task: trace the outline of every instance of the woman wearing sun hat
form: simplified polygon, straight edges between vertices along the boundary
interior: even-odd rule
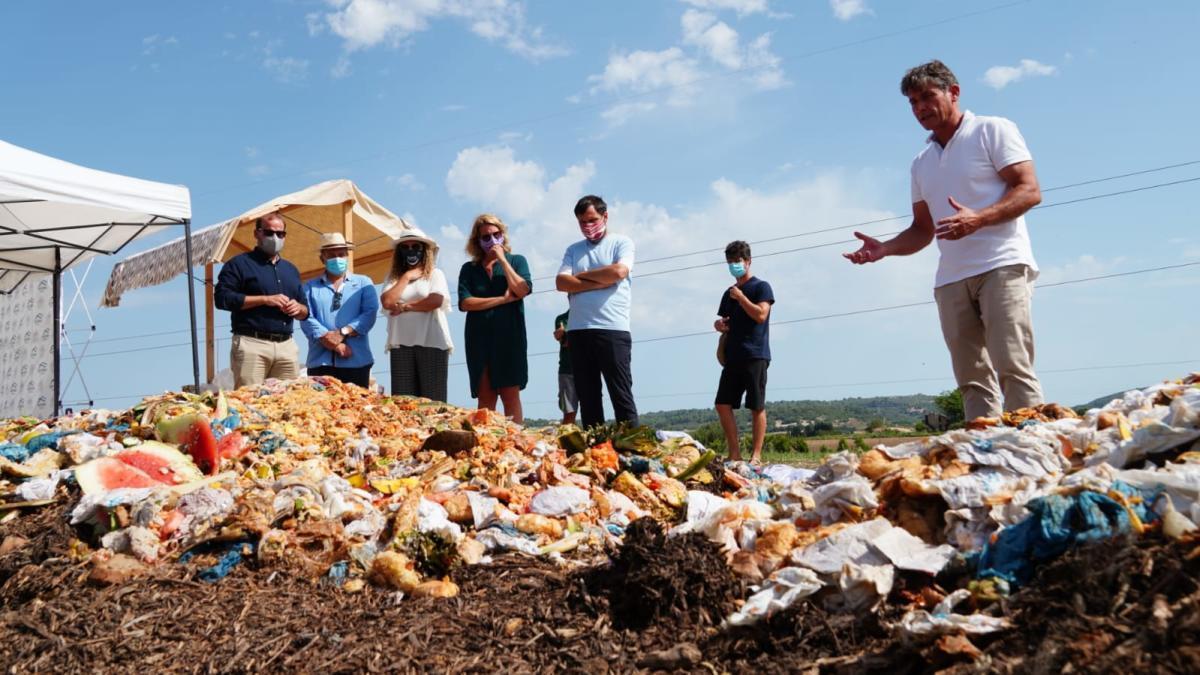
[[[512,254],[506,225],[494,214],[482,214],[476,218],[466,245],[466,252],[472,258],[461,267],[458,283],[458,302],[460,310],[467,313],[465,332],[466,356],[472,396],[478,398],[478,407],[495,410],[498,398],[504,403],[504,413],[518,423],[523,421],[520,392],[528,382],[527,343],[523,298],[530,293],[532,286],[529,268],[524,256]]]
[[[406,231],[393,242],[392,266],[384,285],[381,304],[388,313],[388,336],[387,347],[390,357],[391,395],[410,395],[446,402],[449,355],[453,348],[448,322],[451,304],[446,276],[436,265],[438,245],[420,230],[414,228]]]

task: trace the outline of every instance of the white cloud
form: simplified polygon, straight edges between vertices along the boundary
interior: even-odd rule
[[[836,18],[841,21],[848,21],[860,15],[871,14],[875,13],[866,5],[865,0],[830,0],[830,6]]]
[[[546,40],[540,27],[528,25],[525,18],[525,4],[516,0],[328,0],[336,10],[324,15],[325,22],[333,33],[342,39],[345,49],[351,51],[373,47],[382,44],[397,46],[415,34],[429,29],[433,21],[452,18],[465,23],[470,31],[488,41],[500,44],[511,52],[532,60],[541,60],[566,54],[565,49]]]
[[[257,53],[262,55],[261,67],[277,81],[286,84],[293,84],[301,82],[307,78],[309,65],[309,60],[295,57],[278,55],[277,50],[283,45],[283,41],[279,39],[270,39],[254,49]],[[257,37],[259,31],[251,31],[250,36]]]
[[[747,49],[745,59],[747,69],[751,70],[750,80],[757,89],[765,91],[785,87],[788,83],[780,65],[782,60],[770,50],[771,35],[765,34],[755,39]]]
[[[351,74],[352,70],[350,59],[345,55],[341,55],[330,70],[330,75],[335,79],[340,79],[346,77]]]
[[[327,25],[321,13],[317,12],[312,12],[305,15],[305,20],[307,29],[310,36],[316,36],[324,33]]]
[[[439,109],[443,112],[456,112],[461,111],[466,109],[466,105],[456,104],[448,104],[443,106]]]
[[[255,146],[246,146],[244,149],[244,153],[247,159],[253,159],[259,156],[260,152],[259,148]]]
[[[696,90],[693,84],[702,75],[697,61],[689,57],[677,46],[659,51],[638,50],[629,53],[612,55],[602,74],[589,76],[589,82],[593,82],[592,93],[632,91],[638,93],[665,88],[673,88],[668,100],[675,104],[686,104]]]
[[[142,39],[143,48],[142,53],[145,56],[152,56],[162,47],[177,45],[179,41],[175,36],[168,36],[164,38],[158,34],[146,36]]]
[[[626,53],[619,52],[611,55],[603,73],[589,76],[590,93],[640,94],[661,93],[661,102],[673,108],[690,107],[699,97],[701,81],[705,81],[710,94],[717,88],[726,89],[718,95],[729,97],[737,94],[736,85],[732,87],[720,78],[721,74],[745,73],[744,80],[757,90],[773,90],[787,85],[779,57],[771,52],[771,34],[762,34],[743,47],[737,31],[710,12],[688,9],[681,16],[681,45],[657,51],[640,50]],[[602,112],[600,116],[612,126],[619,126],[636,116],[659,109],[659,99],[632,102],[618,102]],[[694,51],[694,55],[685,51],[684,46]]]
[[[718,10],[731,10],[736,12],[739,16],[765,12],[769,11],[768,0],[683,0],[686,4],[703,9]]]
[[[997,90],[1001,89],[1008,85],[1029,77],[1054,75],[1058,70],[1055,66],[1047,65],[1031,59],[1021,59],[1017,66],[993,66],[985,72],[982,79],[985,84]]]
[[[760,190],[719,178],[711,182],[708,196],[686,211],[608,194],[611,228],[634,237],[640,260],[716,248],[704,254],[659,262],[640,263],[635,272],[634,321],[639,338],[704,330],[712,324],[704,308],[715,307],[716,297],[728,282],[720,250],[731,239],[759,240],[789,235],[821,225],[866,221],[896,215],[889,211],[869,207],[878,180],[873,176],[828,172],[811,178],[795,179],[776,189]],[[515,250],[528,257],[535,279],[553,275],[565,247],[580,237],[571,214],[577,197],[598,188],[590,185],[598,174],[592,161],[581,161],[553,180],[538,162],[517,157],[509,148],[477,147],[461,150],[446,179],[450,192],[457,198],[499,215],[510,227]],[[800,246],[851,239],[849,231],[754,246],[756,270],[779,289],[803,289],[803,293],[788,293],[785,318],[928,299],[932,279],[934,248],[895,264],[853,267],[839,255],[855,248],[854,244],[839,244],[809,252],[774,255],[770,253]],[[538,310],[560,310],[564,300],[558,293],[541,293],[530,300]],[[878,327],[879,334],[891,335],[908,327],[909,318],[898,315]],[[710,267],[660,274],[654,272],[712,262]],[[927,329],[936,331],[936,323],[917,315]],[[873,233],[889,231],[882,225],[867,229]]]
[[[411,173],[406,173],[399,176],[389,176],[384,180],[388,183],[407,190],[414,191],[422,191],[427,187]]]
[[[657,105],[652,102],[643,102],[636,101],[620,103],[612,106],[602,112],[601,117],[612,126],[621,126],[638,115],[650,112],[656,109]]]
[[[247,174],[253,177],[261,177],[270,173],[270,167],[266,164],[256,164],[246,168]]]
[[[594,165],[589,161],[569,167],[563,175],[545,184],[545,170],[535,162],[518,161],[512,148],[505,146],[484,146],[464,149],[457,156],[446,177],[447,190],[452,197],[477,203],[488,209],[495,209],[502,219],[523,220],[542,212],[547,203],[557,203],[566,196],[570,201],[566,213],[570,213],[570,208],[581,193],[582,186],[594,173]]]
[[[742,68],[743,56],[740,49],[738,33],[724,22],[718,21],[713,14],[690,9],[683,14],[681,20],[684,44],[696,46],[706,53],[712,60],[730,69]]]
[[[291,84],[301,82],[307,78],[309,60],[292,57],[285,57],[267,56],[262,63],[263,68],[279,82],[286,84]]]
[[[1051,284],[1070,279],[1079,279],[1103,275],[1115,271],[1126,262],[1127,258],[1120,256],[1109,259],[1103,259],[1091,254],[1080,254],[1077,258],[1058,265],[1044,266],[1040,269],[1037,285],[1044,285]]]
[[[514,143],[519,141],[526,142],[533,140],[533,132],[506,131],[501,133],[499,136],[499,141],[503,144]]]

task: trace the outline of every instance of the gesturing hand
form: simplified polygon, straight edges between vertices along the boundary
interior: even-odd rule
[[[955,240],[968,236],[978,230],[983,225],[976,211],[960,204],[952,197],[948,197],[949,204],[956,210],[955,214],[938,221],[935,231],[936,237],[940,239]]]
[[[729,329],[728,324],[728,320],[722,317],[717,319],[714,323],[714,329],[718,332],[723,333],[727,333]]]
[[[850,253],[844,253],[843,256],[855,264],[864,264],[878,261],[885,256],[884,247],[883,243],[874,238],[859,232],[854,232],[855,237],[863,242],[862,247],[857,251]]]

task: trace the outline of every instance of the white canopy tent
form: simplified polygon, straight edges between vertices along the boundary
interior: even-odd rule
[[[133,241],[172,226],[184,226],[187,257],[191,259],[190,194],[186,187],[143,180],[79,166],[0,141],[0,293],[9,294],[33,274],[49,274],[53,278],[55,414],[59,407],[59,342],[61,323],[61,275],[65,271],[94,257],[118,253]],[[199,364],[193,286],[189,275],[189,316],[191,324],[194,386],[199,384]]]

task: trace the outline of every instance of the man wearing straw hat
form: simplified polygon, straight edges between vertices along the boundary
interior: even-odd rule
[[[380,306],[378,293],[371,279],[364,275],[348,274],[348,255],[353,246],[341,233],[328,233],[321,236],[320,257],[326,272],[304,284],[304,293],[309,309],[309,317],[300,325],[309,342],[306,365],[308,374],[330,376],[347,383],[368,388],[373,360],[367,335],[375,322]]]
[[[266,378],[293,379],[298,375],[298,348],[292,337],[294,319],[304,321],[309,313],[304,298],[299,270],[292,263],[280,257],[287,232],[284,220],[277,211],[256,219],[254,234],[257,244],[254,250],[235,256],[222,267],[214,293],[215,307],[231,312],[232,329],[231,365],[236,387],[261,384]]]

